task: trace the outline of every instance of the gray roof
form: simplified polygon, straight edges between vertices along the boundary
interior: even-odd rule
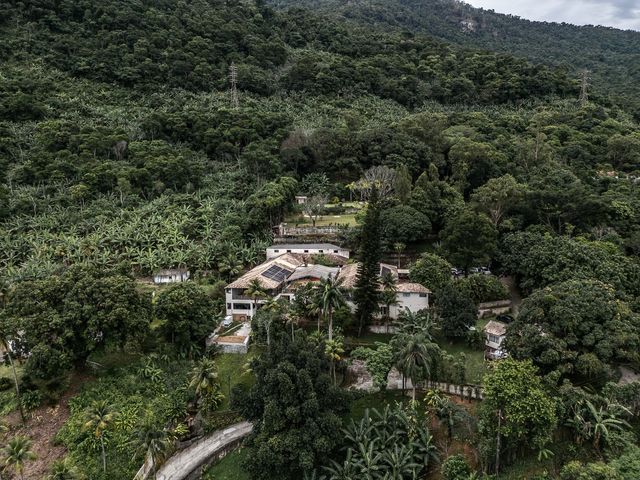
[[[346,250],[346,249],[333,244],[323,243],[316,244],[311,242],[310,244],[278,244],[268,247],[268,249],[275,249],[284,250],[291,249],[289,250],[300,249],[307,249],[330,250]]]
[[[298,267],[292,275],[290,275],[287,281],[292,281],[310,277],[326,279],[330,276],[336,276],[340,270],[339,268],[323,266],[324,265],[310,265]]]

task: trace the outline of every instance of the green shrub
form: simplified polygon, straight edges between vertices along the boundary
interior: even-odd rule
[[[8,390],[12,388],[13,386],[13,380],[9,378],[5,377],[0,377],[0,392]]]
[[[492,275],[475,274],[459,280],[456,284],[460,290],[473,299],[476,304],[486,302],[490,302],[509,299],[509,293],[506,287],[502,284],[498,278]]]
[[[471,470],[463,455],[454,455],[447,458],[443,463],[441,467],[441,472],[443,480],[468,480]]]

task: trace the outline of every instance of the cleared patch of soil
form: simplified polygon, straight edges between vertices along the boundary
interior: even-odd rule
[[[75,374],[71,381],[71,387],[62,397],[56,406],[42,406],[27,414],[26,425],[22,425],[19,412],[13,412],[2,420],[9,426],[9,431],[2,435],[2,445],[5,445],[8,440],[18,435],[25,436],[33,441],[32,450],[36,455],[36,459],[25,464],[24,475],[24,480],[40,480],[46,477],[55,461],[64,457],[67,450],[61,445],[54,445],[53,441],[56,434],[69,417],[68,401],[77,394],[82,385],[92,378],[87,374]]]

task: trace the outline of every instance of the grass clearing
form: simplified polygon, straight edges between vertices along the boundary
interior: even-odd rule
[[[238,385],[251,386],[255,380],[254,376],[248,369],[249,362],[261,352],[256,345],[250,347],[248,354],[236,354],[226,353],[220,354],[215,357],[215,362],[218,369],[218,378],[225,398],[219,410],[224,410],[229,408],[229,401],[230,393],[234,386]]]
[[[250,480],[250,476],[242,467],[244,461],[248,458],[249,450],[241,447],[229,453],[217,463],[208,468],[201,478],[204,480]]]
[[[354,214],[343,214],[339,215],[324,215],[319,217],[316,222],[316,226],[324,226],[345,225],[351,227],[358,225]],[[289,217],[285,220],[288,224],[296,226],[312,226],[313,224],[310,218],[300,215],[296,215]]]

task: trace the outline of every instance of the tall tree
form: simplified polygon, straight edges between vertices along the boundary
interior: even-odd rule
[[[342,280],[331,276],[325,279],[322,279],[318,287],[320,291],[320,295],[323,314],[328,323],[328,340],[332,342],[333,336],[333,312],[345,304],[345,298],[342,291]]]
[[[442,245],[448,259],[455,265],[464,269],[467,273],[472,266],[486,265],[492,258],[497,248],[497,232],[494,226],[486,215],[477,213],[471,210],[467,209],[449,220],[441,233]]]
[[[257,305],[258,299],[266,298],[267,294],[259,279],[257,278],[251,279],[245,292],[247,296],[253,299],[253,315],[255,315],[257,311],[258,303]]]
[[[373,187],[369,200],[360,239],[360,248],[359,253],[360,259],[354,293],[354,299],[357,307],[356,312],[359,327],[357,336],[360,336],[364,327],[371,319],[378,307],[379,297],[378,292],[381,249],[381,229],[379,200],[377,189]]]
[[[437,344],[427,339],[424,335],[417,334],[415,335],[403,335],[398,338],[396,344],[399,348],[397,352],[397,366],[400,372],[406,377],[411,379],[412,387],[412,402],[416,400],[417,383],[421,380],[429,379],[432,371],[440,359],[441,355],[441,351]]]
[[[184,283],[169,287],[159,295],[155,305],[155,314],[157,318],[163,321],[162,330],[166,339],[177,347],[180,351],[191,354],[193,350],[203,348],[205,339],[217,326],[217,321],[212,313],[213,305],[210,297],[202,287],[191,283]]]
[[[484,400],[480,406],[480,420],[479,429],[482,444],[481,449],[486,456],[485,461],[493,466],[496,473],[500,472],[501,454],[506,450],[514,452],[521,447],[529,446],[540,451],[550,440],[557,423],[557,402],[546,390],[536,368],[531,361],[519,361],[507,359],[496,363],[494,367],[484,378]]]
[[[113,406],[104,400],[99,400],[93,402],[86,411],[84,428],[88,431],[92,433],[95,438],[99,440],[101,451],[101,455],[103,467],[103,473],[107,471],[106,463],[105,436],[108,431],[112,426],[117,416]]]
[[[329,374],[329,363],[325,350],[324,342],[310,342],[304,334],[297,335],[293,341],[285,332],[277,332],[272,341],[272,347],[252,361],[251,368],[257,379],[248,391],[236,388],[232,395],[232,405],[239,410],[246,419],[254,423],[254,430],[248,445],[250,452],[246,465],[251,478],[258,480],[269,480],[273,478],[296,480],[302,478],[305,471],[311,471],[320,464],[325,464],[330,454],[339,443],[341,423],[339,414],[345,411],[346,406],[344,393],[334,386]]]
[[[395,184],[394,186],[396,194],[399,200],[403,203],[407,203],[411,195],[412,183],[411,175],[406,165],[402,164],[403,165],[398,166],[396,170]]]
[[[494,226],[498,226],[502,220],[507,211],[517,205],[517,202],[522,199],[525,193],[525,186],[517,182],[513,175],[508,174],[501,177],[491,179],[486,183],[475,190],[470,199],[483,211],[488,213]]]

